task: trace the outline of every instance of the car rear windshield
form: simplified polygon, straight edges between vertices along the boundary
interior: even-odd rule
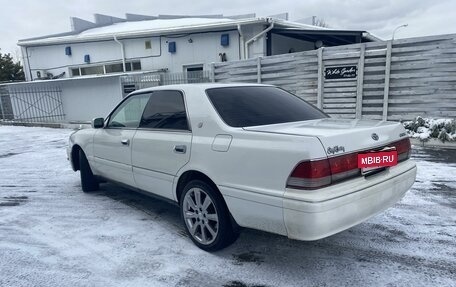
[[[206,91],[210,100],[219,114],[226,124],[233,127],[244,127],[273,124],[319,119],[329,117],[318,109],[300,98],[279,88],[273,87],[251,86],[239,87],[213,88]]]

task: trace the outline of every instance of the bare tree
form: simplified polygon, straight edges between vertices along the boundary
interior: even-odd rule
[[[312,19],[312,25],[325,28],[329,28],[330,27],[323,18],[318,18],[317,16],[313,16]]]

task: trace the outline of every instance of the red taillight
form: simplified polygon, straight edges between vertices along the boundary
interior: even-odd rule
[[[398,160],[399,162],[410,158],[411,154],[411,146],[410,139],[408,138],[406,138],[392,144],[395,146],[395,147],[398,154]]]
[[[331,172],[328,159],[312,161],[305,161],[298,164],[293,171],[290,176],[287,182],[287,187],[296,188],[312,189],[319,188],[331,184]]]
[[[333,183],[346,179],[360,175],[360,170],[358,167],[358,153],[352,153],[322,160],[312,161],[304,161],[298,164],[293,171],[287,181],[287,187],[291,188],[306,189],[315,189],[330,185]],[[408,159],[411,153],[411,146],[409,138],[407,138],[390,144],[389,146],[394,146],[398,154],[398,162]]]
[[[332,179],[333,182],[348,178],[359,173],[358,164],[357,153],[352,153],[354,154],[350,154],[334,157],[329,159],[330,167],[331,167]]]
[[[300,163],[292,172],[287,182],[287,187],[303,189],[314,189],[323,187],[331,184],[334,182],[359,174],[359,170],[357,166],[357,154],[349,154],[322,160],[314,161],[305,161]]]
[[[357,168],[357,155],[358,154],[355,153],[351,154],[329,158],[330,165],[332,174],[337,173],[338,173]]]

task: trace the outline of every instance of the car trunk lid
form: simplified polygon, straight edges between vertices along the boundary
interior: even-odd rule
[[[360,120],[340,119],[326,118],[322,119],[299,122],[286,123],[271,125],[248,127],[244,128],[244,130],[250,131],[293,135],[300,136],[311,136],[318,137],[322,144],[328,156],[332,156],[360,151],[369,150],[382,147],[406,137],[405,131],[400,123],[393,122],[366,120]]]

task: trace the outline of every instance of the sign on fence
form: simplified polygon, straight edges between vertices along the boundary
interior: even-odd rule
[[[356,78],[357,76],[357,66],[338,66],[334,67],[325,67],[324,71],[324,75],[326,80],[343,79],[347,79]]]

